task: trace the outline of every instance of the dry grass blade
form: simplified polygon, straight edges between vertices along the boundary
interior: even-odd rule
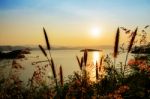
[[[88,53],[86,48],[84,51],[84,59],[85,67],[87,65],[87,61]]]
[[[128,54],[130,52],[134,42],[135,38],[136,37],[138,28],[137,27],[133,33],[132,37],[130,41],[130,43],[128,47]]]
[[[98,71],[98,63],[96,61],[96,80],[100,79],[99,78]]]
[[[80,69],[81,70],[82,70],[83,62],[83,57],[81,57],[81,62],[78,57],[79,56],[76,56]]]
[[[119,40],[119,36],[120,32],[118,27],[115,40],[114,51],[114,58],[116,58],[118,53]]]
[[[56,79],[56,75],[57,77],[55,67],[53,59],[51,59],[51,66],[54,78]]]
[[[102,56],[100,60],[99,72],[100,70],[101,72],[102,63],[103,65],[103,60],[104,56]]]
[[[81,58],[81,62],[80,67],[82,71],[82,69],[84,60],[82,56]]]
[[[60,66],[60,78],[61,86],[63,86],[63,73],[62,66]]]
[[[76,79],[81,82],[80,77],[78,73],[74,72]]]
[[[47,54],[44,49],[40,44],[39,47],[44,55],[47,56]]]
[[[80,70],[82,70],[81,65],[81,63],[77,55],[76,58],[78,62],[78,64],[80,68]]]
[[[43,30],[46,42],[47,48],[49,51],[51,49],[50,45],[46,31],[44,27],[43,26]]]
[[[102,56],[100,60],[100,67],[101,65],[102,67],[103,61],[104,56]]]

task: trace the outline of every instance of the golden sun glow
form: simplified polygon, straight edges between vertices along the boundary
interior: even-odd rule
[[[98,27],[92,27],[90,32],[91,36],[96,37],[100,36],[101,35],[101,31],[103,31]]]
[[[96,71],[95,73],[96,67],[96,62],[99,66],[100,54],[100,52],[95,51],[95,52],[92,53],[92,63],[93,61],[92,69],[90,71],[90,80],[92,81],[96,81]]]
[[[93,62],[95,66],[97,61],[98,64],[99,63],[100,57],[100,56],[99,52],[93,52]]]
[[[96,62],[98,66],[98,71],[100,76],[98,76],[102,78],[105,74],[105,71],[102,63],[100,66],[100,61],[103,55],[103,53],[102,52],[98,52],[96,51],[92,53],[92,63],[93,61],[92,69],[90,69],[89,73],[90,71],[90,80],[92,81],[96,81]]]

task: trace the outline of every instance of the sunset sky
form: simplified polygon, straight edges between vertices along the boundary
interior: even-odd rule
[[[114,42],[115,33],[118,26],[122,26],[134,30],[138,25],[141,29],[146,25],[150,24],[150,0],[0,0],[0,45],[33,45],[44,44],[44,41],[42,27],[45,27],[49,37],[52,45],[73,46],[85,46],[106,45],[112,45]]]

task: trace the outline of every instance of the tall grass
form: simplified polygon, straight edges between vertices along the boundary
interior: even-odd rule
[[[117,58],[118,53],[119,43],[120,31],[118,26],[118,28],[116,34],[114,47],[114,58]]]
[[[59,69],[60,71],[60,81],[62,88],[64,84],[63,76],[63,72],[62,67],[61,65]]]
[[[100,61],[99,70],[100,72],[103,64],[103,62],[104,56],[102,54]]]
[[[40,50],[41,50],[45,57],[47,57],[47,54],[44,49],[40,44],[39,46]]]
[[[119,26],[116,33],[114,48],[114,67],[115,69],[116,59],[118,54],[119,42],[120,33]]]
[[[51,48],[47,34],[45,28],[43,26],[43,30],[44,34],[47,47],[47,48],[49,52],[50,58],[52,58],[51,55],[51,51],[50,53]]]
[[[55,66],[53,59],[51,59],[51,65],[53,76],[56,84],[56,88],[58,85],[57,80],[57,76]]]
[[[51,49],[49,41],[45,28],[43,26],[43,30],[46,42],[47,48],[49,51]]]
[[[80,70],[82,71],[83,65],[83,57],[81,57],[81,62],[78,56],[76,56],[76,60],[77,59]]]
[[[137,34],[138,26],[132,34],[131,39],[129,43],[126,56],[124,68],[124,72],[126,70],[126,66],[129,53],[131,50],[134,43],[135,39],[137,35]]]
[[[132,47],[134,43],[135,38],[137,34],[138,26],[133,33],[128,47],[128,52],[127,50],[128,54],[130,52]]]
[[[83,59],[84,57],[84,63],[86,67],[87,64],[88,52],[86,48],[84,51],[84,55]]]
[[[96,61],[96,70],[95,68],[96,72],[95,70],[96,74],[96,81],[98,81],[99,77],[99,72],[98,67],[98,63]]]
[[[52,72],[53,74],[54,80],[56,84],[57,89],[58,87],[57,76],[55,66],[53,59],[51,55],[51,51],[50,53],[51,48],[47,34],[47,33],[44,27],[43,26],[43,31],[46,43],[47,47],[48,52],[49,50],[50,60],[49,57],[47,55],[46,51],[44,49],[40,44],[39,47],[44,55],[48,60],[49,64],[51,67]]]

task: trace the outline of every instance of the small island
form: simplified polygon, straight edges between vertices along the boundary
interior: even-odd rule
[[[103,50],[93,49],[84,49],[80,50],[80,52],[84,52],[86,50],[89,52],[97,51],[101,51]]]
[[[25,58],[25,55],[23,54],[30,54],[30,49],[18,49],[20,50],[15,50],[8,52],[1,52],[0,50],[0,59],[16,59]]]

